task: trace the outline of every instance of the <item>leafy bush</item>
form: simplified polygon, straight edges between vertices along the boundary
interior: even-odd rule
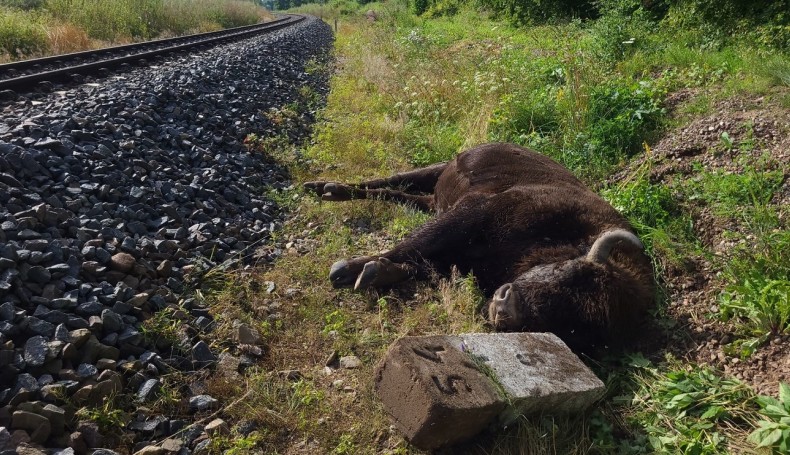
[[[637,376],[639,387],[632,402],[637,410],[638,424],[642,426],[655,453],[702,454],[713,454],[726,453],[728,435],[739,427],[746,426],[755,413],[751,404],[753,393],[746,385],[735,379],[722,378],[708,368],[701,368],[661,372],[653,368],[642,369]]]
[[[111,41],[118,37],[133,38],[149,38],[156,35],[150,30],[151,21],[162,9],[162,0],[47,0],[47,9],[55,16],[76,24],[84,29],[91,38]]]
[[[647,233],[648,229],[666,228],[672,221],[679,210],[672,196],[670,189],[663,185],[653,185],[646,179],[637,179],[639,180],[615,187],[604,188],[601,195],[606,199],[635,226],[640,233]]]
[[[0,54],[8,54],[17,58],[43,51],[48,48],[46,32],[44,28],[33,16],[20,12],[3,8],[0,8]]]
[[[593,35],[593,50],[601,60],[612,63],[622,60],[638,49],[647,49],[657,24],[653,20],[651,14],[642,7],[642,2],[638,0],[610,0],[598,2],[601,17],[593,23],[590,29]]]
[[[679,9],[687,8],[693,11],[695,17],[702,21],[722,27],[731,27],[737,24],[749,25],[771,23],[779,25],[787,25],[790,21],[790,2],[786,0],[723,0],[712,2],[705,0],[671,0],[672,5]]]
[[[644,80],[636,82],[613,81],[594,88],[591,93],[587,115],[589,141],[595,146],[617,153],[624,152],[629,156],[640,150],[643,143],[658,127],[665,110],[660,106],[664,94],[651,82]]]
[[[611,80],[600,85],[593,87],[590,91],[582,128],[576,131],[569,130],[566,134],[570,133],[560,159],[569,167],[595,173],[608,170],[624,158],[631,156],[640,150],[643,143],[649,140],[658,129],[665,112],[661,105],[663,93],[652,81],[628,82],[624,80]]]
[[[351,15],[356,14],[359,9],[359,4],[352,0],[332,0],[329,2],[329,6],[338,12],[342,16],[347,16]]]
[[[689,200],[700,200],[713,207],[714,211],[721,216],[733,216],[748,210],[747,206],[763,206],[769,202],[777,190],[781,187],[784,177],[781,171],[766,171],[752,165],[745,165],[743,170],[739,173],[735,173],[720,171],[705,171],[697,164],[696,175],[684,184],[684,189]],[[722,135],[723,139],[730,137]]]
[[[411,134],[412,142],[409,146],[411,163],[416,166],[425,166],[439,162],[451,160],[458,152],[463,143],[463,137],[456,125],[439,123],[426,125],[421,127],[412,126],[418,122],[407,124],[407,129]]]
[[[156,37],[165,32],[181,34],[200,28],[226,28],[256,23],[264,18],[265,10],[252,3],[232,0],[47,0],[47,9],[56,17],[73,23],[83,28],[91,38],[113,41],[122,38],[148,39]],[[218,24],[216,27],[205,26],[210,23]]]
[[[673,29],[696,30],[699,42],[709,47],[718,47],[730,42],[742,39],[746,36],[748,41],[779,49],[787,49],[790,44],[790,13],[790,0],[726,0],[714,2],[703,0],[671,0],[671,7],[668,17],[668,25]]]

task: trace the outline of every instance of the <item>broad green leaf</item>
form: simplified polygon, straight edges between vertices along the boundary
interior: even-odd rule
[[[771,397],[767,396],[761,396],[763,395],[756,397],[756,400],[760,406],[764,408],[770,405],[779,406],[781,406],[781,403],[777,400]]]
[[[724,410],[721,406],[711,406],[701,415],[701,419],[714,419],[718,417]]]
[[[775,444],[782,439],[782,429],[776,428],[762,436],[762,438],[757,447],[769,447]]]
[[[764,408],[763,413],[771,417],[778,419],[784,416],[788,416],[788,413],[782,406],[770,404]]]
[[[780,382],[779,387],[779,399],[783,404],[786,410],[790,411],[790,385],[784,382]]]

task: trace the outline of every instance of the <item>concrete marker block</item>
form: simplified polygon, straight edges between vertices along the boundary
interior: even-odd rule
[[[376,370],[375,390],[399,431],[415,446],[424,449],[432,449],[457,443],[474,436],[488,426],[505,408],[505,398],[500,396],[495,383],[478,369],[469,356],[459,349],[462,339],[450,336],[403,337],[393,343]]]
[[[376,370],[375,390],[400,431],[415,447],[433,449],[456,444],[471,438],[491,424],[506,425],[519,415],[541,412],[553,414],[583,411],[603,395],[606,387],[559,338],[550,333],[492,333],[445,336],[405,337],[393,343]]]
[[[509,398],[510,406],[500,418],[502,424],[508,424],[518,416],[540,413],[555,414],[582,412],[602,397],[605,392],[605,385],[556,335],[549,333],[480,333],[460,335],[464,350],[471,355],[475,356],[489,368]]]

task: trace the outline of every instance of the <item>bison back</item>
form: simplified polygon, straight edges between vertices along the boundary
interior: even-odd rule
[[[460,154],[449,164],[439,178],[435,190],[435,206],[438,212],[443,212],[452,208],[457,202],[470,193],[481,194],[498,194],[515,187],[549,186],[586,188],[573,174],[560,164],[548,157],[532,150],[512,144],[495,143],[477,146]]]

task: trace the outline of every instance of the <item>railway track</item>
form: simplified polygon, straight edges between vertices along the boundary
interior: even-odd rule
[[[155,71],[142,67],[96,84],[67,85],[57,92],[31,94],[21,101],[0,106],[0,453],[67,453],[59,449],[75,446],[78,454],[161,453],[165,437],[173,453],[204,453],[221,442],[205,426],[204,416],[228,405],[222,395],[211,399],[198,389],[209,374],[242,382],[263,351],[254,340],[245,347],[229,339],[214,344],[214,337],[225,336],[224,321],[232,331],[234,317],[221,316],[194,293],[207,270],[243,272],[247,266],[269,263],[287,252],[286,244],[271,233],[283,225],[284,211],[271,196],[291,186],[287,169],[243,145],[251,131],[263,138],[306,139],[314,113],[301,108],[292,121],[276,122],[268,114],[302,103],[305,90],[320,97],[328,92],[328,73],[307,70],[309,64],[325,67],[334,38],[330,26],[310,15],[302,21],[279,31],[160,60]],[[100,426],[74,409],[106,405],[123,412],[111,427]],[[179,403],[201,402],[200,407],[159,407],[159,396],[170,389],[179,394]],[[180,335],[167,339],[148,330],[148,320],[163,321]],[[264,311],[272,323],[283,318],[274,300]],[[220,413],[233,433],[251,427]],[[45,449],[21,449],[27,441]]]
[[[35,90],[43,82],[79,82],[84,76],[101,75],[108,70],[139,62],[144,62],[156,57],[177,52],[239,40],[258,34],[273,32],[302,21],[306,18],[301,15],[282,15],[274,21],[212,32],[100,49],[15,62],[0,65],[0,91],[11,90],[18,92],[27,92]]]

